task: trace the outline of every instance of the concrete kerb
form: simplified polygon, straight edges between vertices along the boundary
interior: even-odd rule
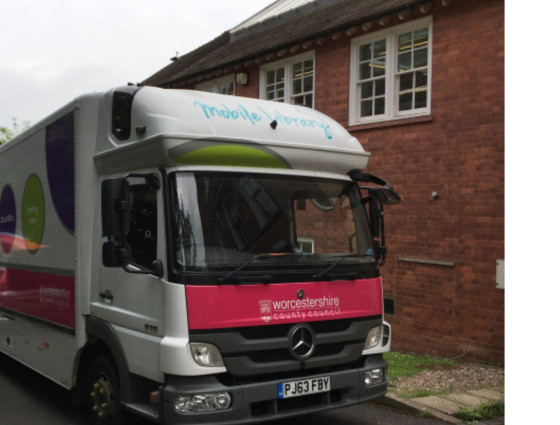
[[[456,392],[435,396],[431,396],[412,399],[403,399],[390,392],[376,402],[389,407],[417,414],[423,412],[427,413],[448,423],[455,424],[462,424],[463,422],[454,416],[462,407],[473,408],[486,403],[504,401],[504,395],[503,390],[492,388],[481,388],[483,389],[470,390],[462,392]],[[478,424],[493,425],[504,424],[504,418],[497,418],[482,422],[478,422]]]
[[[408,412],[412,414],[418,414],[422,412],[425,412],[446,422],[456,424],[461,424],[462,421],[452,416],[418,402],[413,399],[403,399],[393,394],[388,393],[383,397],[375,401],[378,403],[388,407]]]

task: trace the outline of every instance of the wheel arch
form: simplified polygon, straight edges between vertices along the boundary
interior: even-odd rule
[[[78,370],[77,383],[78,393],[80,402],[84,396],[80,388],[89,366],[96,357],[103,356],[113,363],[117,371],[119,381],[121,401],[130,401],[130,375],[127,360],[117,335],[111,325],[107,322],[101,319],[93,317],[88,317],[86,321],[86,329],[87,341],[81,351]]]

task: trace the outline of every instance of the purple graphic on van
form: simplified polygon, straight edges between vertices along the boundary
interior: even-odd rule
[[[12,249],[16,225],[16,207],[14,194],[12,188],[8,185],[3,188],[0,198],[0,242],[2,249],[5,254],[9,254]]]
[[[52,200],[59,218],[62,223],[70,233],[74,234],[75,228],[75,216],[74,218],[75,205],[74,184],[75,186],[74,165],[74,113],[69,113],[53,123],[46,128],[46,157],[48,181]]]

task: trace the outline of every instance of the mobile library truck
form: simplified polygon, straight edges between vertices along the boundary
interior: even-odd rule
[[[85,404],[93,423],[118,425],[129,411],[161,424],[201,423],[226,424],[258,422],[353,404],[383,395],[387,389],[387,365],[382,356],[390,347],[390,326],[384,321],[381,270],[385,255],[383,206],[401,200],[386,181],[363,172],[369,157],[358,141],[334,121],[311,108],[193,91],[131,86],[80,97],[0,148],[0,351],[75,393],[76,400]]]

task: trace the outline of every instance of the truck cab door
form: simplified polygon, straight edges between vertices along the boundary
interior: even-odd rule
[[[133,174],[103,181],[101,208],[103,243],[101,247],[102,259],[99,269],[99,279],[97,293],[92,293],[92,315],[104,320],[114,329],[124,352],[131,372],[156,380],[161,380],[159,369],[159,345],[163,336],[164,312],[164,299],[163,264],[161,260],[165,254],[163,194],[159,184],[159,177],[157,173]]]

